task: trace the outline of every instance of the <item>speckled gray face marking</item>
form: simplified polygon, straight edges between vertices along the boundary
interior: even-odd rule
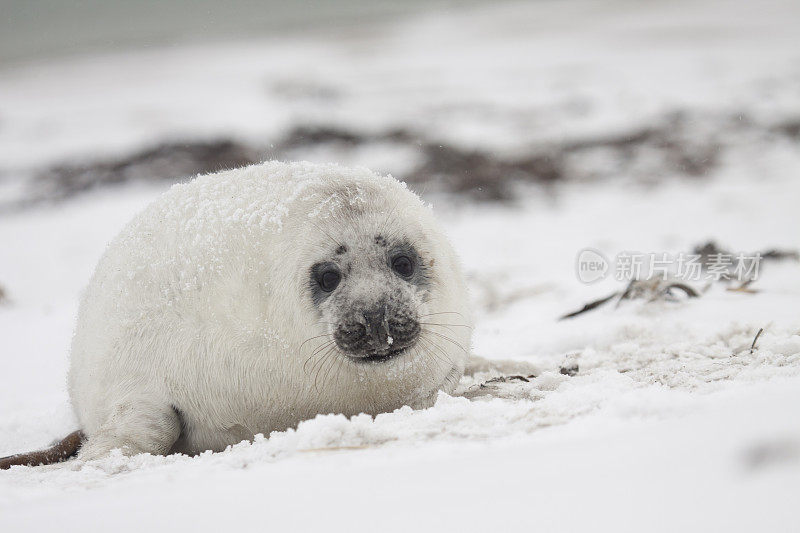
[[[418,309],[427,298],[430,285],[430,268],[413,245],[405,240],[394,240],[376,234],[373,239],[365,239],[361,242],[343,243],[332,249],[330,255],[314,264],[309,271],[309,286],[311,299],[326,323],[331,324],[333,338],[340,351],[355,361],[364,362],[381,362],[400,355],[415,345],[421,331]]]

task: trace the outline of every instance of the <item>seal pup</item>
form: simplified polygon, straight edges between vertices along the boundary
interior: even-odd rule
[[[27,462],[15,455],[13,465],[68,458],[80,445],[79,458],[98,459],[119,448],[125,455],[214,452],[258,434],[287,429],[320,413],[377,414],[408,405],[418,409],[432,405],[439,391],[452,392],[464,370],[470,346],[472,324],[465,283],[457,257],[430,210],[401,181],[363,169],[328,164],[271,162],[199,177],[188,183],[176,185],[134,218],[105,251],[82,299],[71,349],[69,394],[82,431]]]

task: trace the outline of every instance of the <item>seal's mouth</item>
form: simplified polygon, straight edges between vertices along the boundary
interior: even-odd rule
[[[381,353],[376,352],[370,353],[360,356],[348,356],[352,361],[362,364],[377,364],[385,362],[395,358],[403,354],[407,348],[397,348]]]

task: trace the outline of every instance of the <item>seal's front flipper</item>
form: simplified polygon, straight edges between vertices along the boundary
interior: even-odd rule
[[[166,455],[180,436],[181,426],[177,411],[171,406],[161,405],[157,406],[151,403],[129,401],[115,406],[107,419],[98,429],[89,432],[88,438],[77,457],[82,460],[91,460],[103,458],[115,449],[120,449],[124,455],[130,456],[142,453],[149,453],[155,455]]]

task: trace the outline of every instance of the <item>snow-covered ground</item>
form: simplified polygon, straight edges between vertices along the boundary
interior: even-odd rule
[[[0,530],[134,531],[253,528],[355,530],[505,529],[651,531],[793,531],[800,523],[800,263],[793,261],[765,262],[752,292],[731,292],[718,282],[694,300],[613,303],[566,321],[557,317],[625,286],[613,276],[589,286],[576,279],[577,252],[592,247],[610,258],[623,251],[680,253],[711,239],[735,253],[800,248],[800,136],[789,125],[800,124],[800,4],[789,2],[704,2],[551,2],[515,3],[423,14],[416,19],[373,26],[349,36],[303,37],[79,57],[10,68],[0,72],[0,186],[6,195],[26,196],[30,170],[58,162],[124,154],[157,141],[225,136],[265,142],[298,124],[320,123],[367,131],[408,128],[462,147],[513,155],[537,146],[634,132],[673,112],[689,116],[688,141],[714,139],[721,148],[702,177],[688,178],[645,149],[618,177],[589,180],[595,168],[615,168],[603,150],[579,160],[582,179],[522,187],[513,203],[470,203],[448,195],[430,195],[465,264],[478,317],[473,352],[488,359],[517,359],[537,366],[537,378],[488,382],[495,374],[464,378],[455,397],[442,396],[434,408],[357,417],[321,416],[294,429],[202,457],[114,457],[91,464],[70,463],[0,472]],[[65,390],[69,342],[79,294],[103,248],[128,219],[168,185],[134,182],[89,192],[55,205],[40,205],[0,214],[0,283],[8,298],[0,307],[0,456],[44,445],[76,428]],[[346,152],[347,163],[363,163],[401,175],[414,155],[377,145]],[[340,160],[342,152],[321,149],[297,156]],[[730,116],[749,125],[743,129],[730,128]]]

